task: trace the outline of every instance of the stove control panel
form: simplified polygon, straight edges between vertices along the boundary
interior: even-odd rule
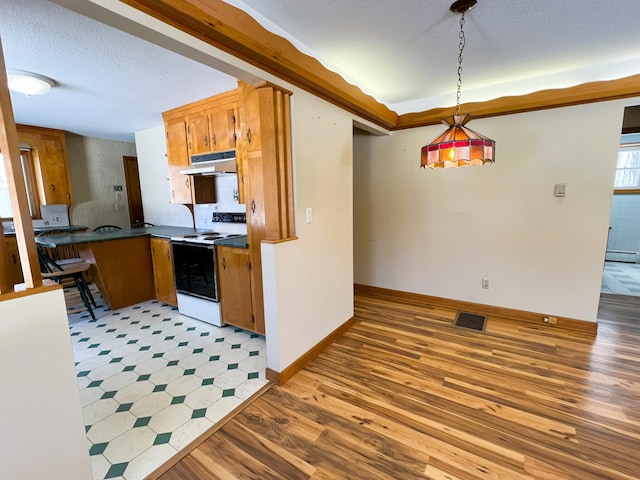
[[[214,212],[212,216],[212,222],[237,223],[246,223],[246,213],[234,213]]]

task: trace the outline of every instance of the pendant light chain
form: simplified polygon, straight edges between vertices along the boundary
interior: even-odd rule
[[[455,114],[441,120],[448,126],[446,131],[421,148],[421,168],[435,169],[464,166],[481,165],[495,162],[495,141],[470,129],[466,124],[472,119],[470,114],[460,114],[462,77],[462,70],[463,52],[465,45],[465,35],[464,31],[465,13],[476,6],[478,0],[457,0],[450,6],[450,11],[456,14],[461,14],[460,21],[456,103]]]
[[[456,115],[460,115],[460,105],[461,93],[462,77],[461,79],[462,72],[462,68],[463,52],[465,44],[465,37],[463,27],[465,22],[464,17],[466,12],[462,12],[460,23],[460,29],[459,38],[460,40],[459,45],[458,68],[457,73],[458,77],[457,84],[456,109]]]

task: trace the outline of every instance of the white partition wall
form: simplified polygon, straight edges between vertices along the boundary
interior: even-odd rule
[[[269,368],[280,372],[312,347],[353,316],[353,185],[352,116],[332,105],[297,89],[292,97],[295,210],[296,232],[298,240],[276,244],[262,244],[262,254],[268,358]],[[311,222],[307,224],[307,209],[311,209]]]
[[[621,100],[475,120],[469,126],[496,141],[496,164],[479,167],[427,171],[419,168],[419,149],[443,130],[442,125],[394,132],[390,137],[356,136],[354,147],[355,167],[355,283],[589,321],[596,320],[609,219],[615,168],[624,106],[634,102]],[[566,183],[566,197],[554,197],[554,184]],[[482,289],[482,278],[489,279],[489,289]]]
[[[92,476],[87,442],[80,401],[63,291],[58,289],[53,291],[0,302],[0,383],[3,387],[0,402],[0,445],[0,476],[4,479],[90,480]]]

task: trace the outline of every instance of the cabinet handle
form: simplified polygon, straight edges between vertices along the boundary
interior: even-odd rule
[[[185,181],[185,186],[188,190],[189,186],[189,181],[188,177]]]
[[[226,269],[226,257],[223,257],[222,262],[222,266],[225,271]]]
[[[255,207],[256,209],[255,201],[256,200],[252,199],[251,204],[251,210],[254,215],[255,213]]]
[[[237,136],[235,132],[233,134],[233,144],[235,145],[237,141]]]
[[[205,135],[203,139],[204,145],[207,146],[208,146],[208,136]]]
[[[17,258],[15,254],[12,254],[12,260],[14,264],[17,264]]]
[[[216,136],[217,135],[213,134],[212,139],[212,145],[216,145],[217,144],[216,140]]]
[[[54,191],[56,190],[56,188],[55,184],[51,184],[51,190]]]
[[[166,251],[165,254],[166,254],[166,258],[169,259],[171,258],[170,252],[168,251]]]
[[[248,129],[247,134],[247,140],[250,145],[252,141],[252,136],[251,129]]]
[[[188,145],[188,150],[191,150],[192,146],[191,148],[191,143],[189,140]]]

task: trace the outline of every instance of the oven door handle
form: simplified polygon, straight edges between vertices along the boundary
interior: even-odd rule
[[[216,247],[212,244],[206,244],[193,242],[177,241],[174,240],[169,242],[170,245],[173,245],[191,247],[202,248],[212,250]]]

